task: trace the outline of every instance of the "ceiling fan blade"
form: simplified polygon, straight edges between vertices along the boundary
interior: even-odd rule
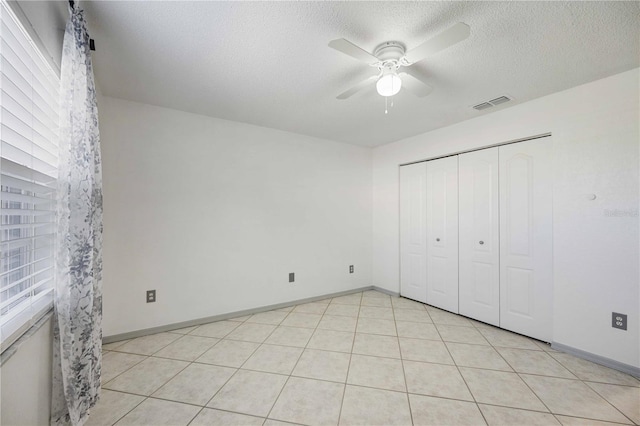
[[[411,50],[405,55],[405,59],[411,64],[418,62],[430,55],[434,54],[451,46],[467,38],[470,33],[470,27],[461,22],[456,24],[448,29]]]
[[[378,76],[376,75],[368,78],[362,81],[346,91],[337,96],[337,99],[343,100],[348,98],[378,80]]]
[[[433,91],[432,87],[407,72],[404,72],[399,74],[402,80],[402,88],[410,92],[419,97],[424,97],[428,95]]]
[[[374,56],[370,54],[354,44],[343,38],[330,41],[328,45],[330,47],[354,58],[361,61],[369,64],[379,62],[379,60]]]

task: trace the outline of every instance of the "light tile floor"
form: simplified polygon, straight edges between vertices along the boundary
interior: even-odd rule
[[[628,375],[552,350],[547,344],[403,298],[394,298],[373,290],[277,310],[104,345],[102,398],[89,417],[88,425],[338,425],[486,425],[583,425],[640,424],[640,381]]]

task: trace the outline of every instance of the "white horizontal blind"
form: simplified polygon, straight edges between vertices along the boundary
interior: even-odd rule
[[[28,328],[42,312],[51,306],[53,295],[55,232],[55,194],[58,160],[58,112],[59,80],[6,2],[1,0],[0,9],[1,26],[0,65],[0,219],[0,340],[3,350]]]

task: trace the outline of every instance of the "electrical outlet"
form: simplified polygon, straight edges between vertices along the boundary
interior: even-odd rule
[[[289,283],[293,283],[295,280],[295,273],[289,273]]]
[[[614,312],[612,312],[612,327],[624,330],[627,330],[627,315]]]
[[[146,303],[154,303],[156,300],[156,290],[148,290],[146,293]]]
[[[349,268],[349,272],[350,274],[354,273],[354,265],[350,265]]]

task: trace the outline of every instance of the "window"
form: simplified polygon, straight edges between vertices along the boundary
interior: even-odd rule
[[[1,27],[0,32],[0,188],[0,340],[3,350],[32,325],[51,306],[53,297],[55,235],[55,197],[58,157],[58,107],[59,79],[6,2],[0,0]]]

